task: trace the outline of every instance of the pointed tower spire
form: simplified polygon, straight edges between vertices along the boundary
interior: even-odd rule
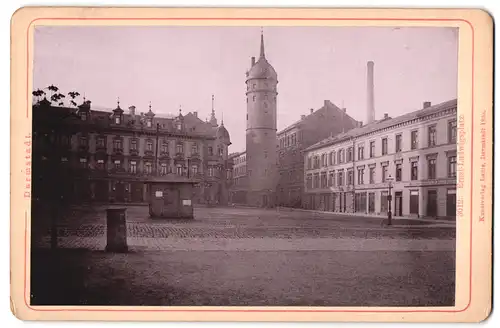
[[[212,109],[210,119],[210,124],[215,127],[216,126],[218,125],[217,120],[215,115],[214,102],[214,96],[212,93]]]
[[[224,126],[223,116],[224,114],[222,109],[221,125],[222,126]]]
[[[263,33],[263,29],[261,26],[261,36],[260,53],[260,58],[265,58],[264,41]]]

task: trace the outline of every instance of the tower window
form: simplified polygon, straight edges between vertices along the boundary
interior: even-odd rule
[[[252,85],[252,89],[255,89],[256,88],[256,84],[255,83]]]
[[[256,96],[253,96],[253,100],[255,103],[256,97]]]
[[[264,102],[264,108],[268,108],[268,106],[267,102]]]
[[[264,99],[267,100],[268,100],[268,96],[269,95],[265,94]]]

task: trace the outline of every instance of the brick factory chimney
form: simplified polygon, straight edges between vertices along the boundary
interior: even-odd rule
[[[374,62],[370,60],[367,64],[367,124],[369,124],[373,122],[375,118],[374,97]]]
[[[130,106],[129,109],[129,113],[131,116],[135,116],[135,112],[136,108],[135,106]]]
[[[426,101],[426,102],[423,103],[423,108],[427,108],[431,106],[431,102]]]

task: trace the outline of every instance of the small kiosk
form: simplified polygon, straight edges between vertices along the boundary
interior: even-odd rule
[[[153,177],[149,180],[147,182],[149,186],[149,213],[151,218],[175,218],[190,219],[194,218],[194,213],[192,200],[194,185],[198,182],[194,179],[185,177],[186,176],[170,175],[159,177]]]

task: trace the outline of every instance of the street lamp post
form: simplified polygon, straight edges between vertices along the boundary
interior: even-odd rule
[[[390,174],[389,176],[386,180],[388,183],[388,225],[391,225],[392,223],[392,211],[391,207],[392,201],[392,194],[391,194],[393,178]]]

